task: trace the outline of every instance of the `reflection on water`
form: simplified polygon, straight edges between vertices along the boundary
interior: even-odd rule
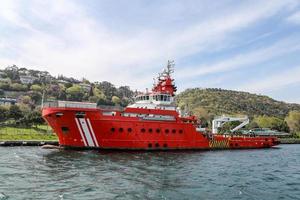
[[[279,148],[256,150],[212,151],[195,151],[151,152],[81,151],[41,149],[37,147],[26,147],[0,148],[1,157],[0,168],[0,199],[136,199],[259,199],[295,199],[300,197],[300,145],[283,145]]]

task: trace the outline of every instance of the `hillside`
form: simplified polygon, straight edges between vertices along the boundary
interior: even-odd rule
[[[188,89],[178,95],[177,98],[178,106],[179,104],[182,108],[185,104],[189,110],[196,112],[200,110],[202,112],[208,112],[205,114],[216,116],[214,115],[229,114],[233,115],[236,114],[243,114],[247,115],[251,117],[258,115],[263,115],[276,117],[283,118],[287,115],[289,111],[294,110],[300,111],[300,104],[291,104],[275,100],[267,96],[253,94],[246,92],[235,91],[229,90],[208,88],[206,89],[194,88],[196,89]]]

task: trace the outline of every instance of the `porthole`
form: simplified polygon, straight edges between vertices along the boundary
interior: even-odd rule
[[[123,132],[123,128],[119,128],[119,132]]]
[[[152,133],[153,131],[151,127],[148,131],[150,132],[148,133]]]
[[[145,131],[144,127],[143,129],[142,127],[141,132],[144,133]]]
[[[69,128],[67,127],[61,127],[62,132],[66,134],[67,133],[69,132]]]
[[[115,130],[115,128],[111,128],[111,132],[114,132]]]
[[[167,144],[164,144],[163,147],[166,148],[168,147]]]
[[[152,144],[150,142],[148,145],[149,148],[152,148]]]
[[[182,128],[181,130],[180,128],[179,133],[182,134],[183,132]]]
[[[169,129],[165,129],[165,133],[169,133]]]
[[[128,128],[128,130],[127,128],[128,132],[132,132],[132,128]]]
[[[155,146],[156,147],[158,148],[160,146],[159,143],[156,143]]]
[[[235,143],[235,146],[238,147],[239,146],[238,143]]]
[[[174,133],[175,135],[176,131],[175,128],[174,130],[173,128],[172,133]]]
[[[160,128],[156,129],[156,133],[160,133],[160,129],[158,129]]]

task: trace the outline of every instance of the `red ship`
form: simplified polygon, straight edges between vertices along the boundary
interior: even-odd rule
[[[71,102],[65,101],[49,102],[44,105],[42,113],[43,117],[58,136],[60,146],[68,148],[84,148],[132,150],[166,150],[189,149],[198,150],[221,149],[237,149],[260,148],[268,148],[279,144],[277,137],[265,137],[245,135],[212,134],[202,130],[196,117],[191,115],[181,114],[176,107],[174,100],[176,89],[174,81],[171,76],[173,72],[173,64],[169,61],[165,70],[160,74],[151,92],[147,92],[136,96],[134,103],[121,110],[110,108],[99,108],[96,104],[92,103]]]

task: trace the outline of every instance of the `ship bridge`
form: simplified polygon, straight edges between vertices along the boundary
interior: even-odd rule
[[[127,106],[130,108],[136,108],[155,109],[172,110],[176,110],[176,105],[175,107],[174,99],[175,93],[177,89],[174,83],[174,79],[171,78],[171,75],[174,71],[173,66],[174,68],[174,62],[172,61],[168,61],[167,67],[165,69],[164,68],[162,73],[159,73],[159,75],[154,83],[152,90],[149,94],[148,90],[146,93],[137,95],[134,100],[136,100],[134,104]]]

